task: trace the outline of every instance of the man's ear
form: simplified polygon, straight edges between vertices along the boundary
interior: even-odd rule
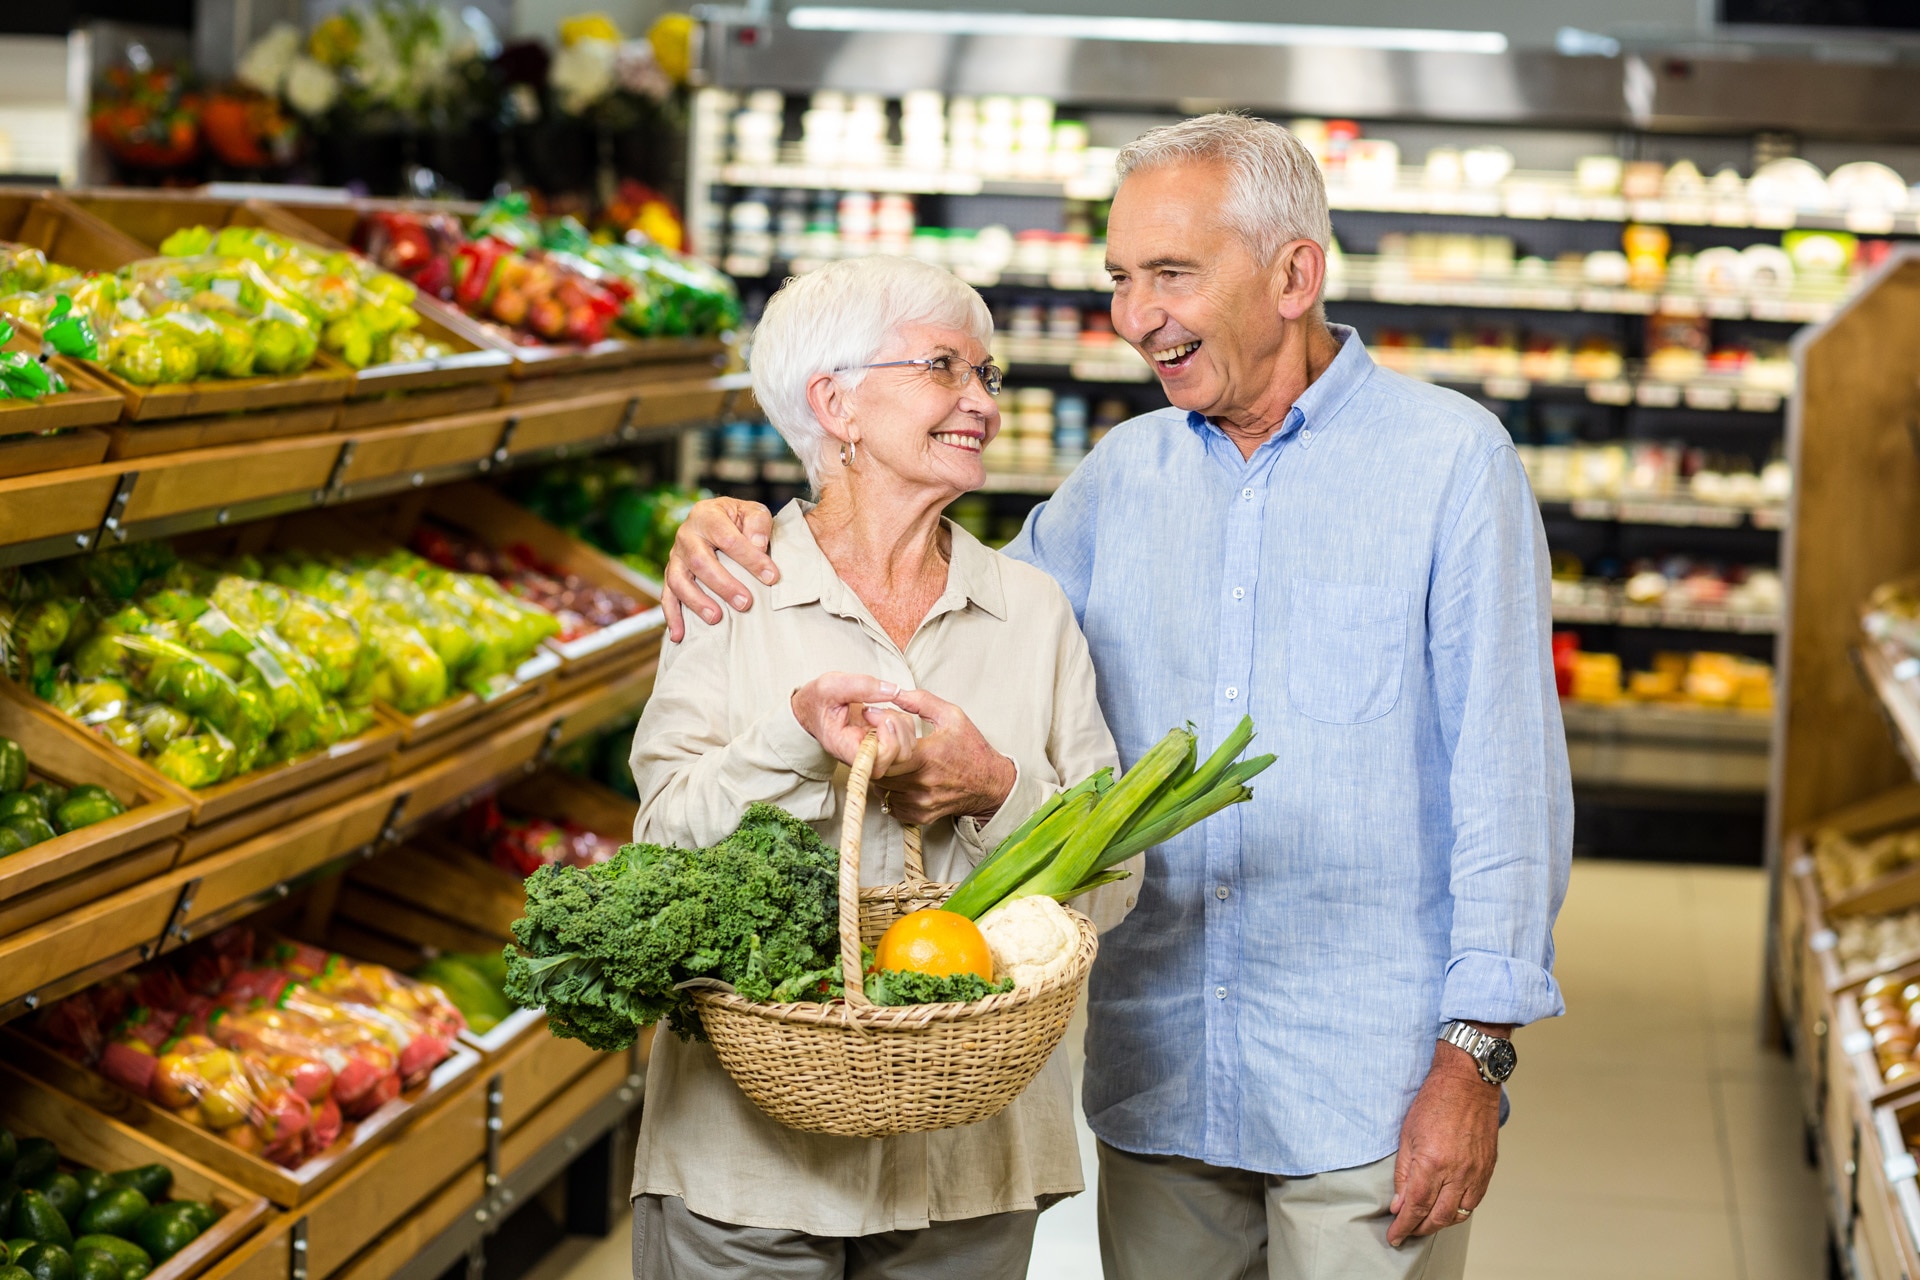
[[[1284,320],[1295,321],[1312,312],[1320,297],[1326,274],[1326,254],[1324,248],[1310,239],[1299,239],[1284,245],[1276,255],[1273,268],[1273,285],[1277,310]]]
[[[806,389],[809,406],[818,421],[831,437],[843,444],[851,441],[852,393],[834,374],[824,372],[813,375],[808,381]]]

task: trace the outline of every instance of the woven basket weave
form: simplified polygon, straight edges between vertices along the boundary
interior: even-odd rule
[[[692,994],[718,1058],[750,1100],[782,1125],[804,1131],[873,1138],[973,1124],[998,1114],[1026,1089],[1063,1037],[1098,947],[1092,921],[1072,912],[1081,938],[1070,969],[1040,984],[968,1003],[882,1007],[867,1002],[862,987],[861,944],[873,944],[898,916],[943,903],[954,887],[925,880],[918,828],[906,827],[906,879],[898,885],[860,890],[861,836],[877,740],[870,734],[856,758],[847,787],[839,871],[841,963],[846,999],[829,1003],[760,1004],[726,992],[699,990]]]

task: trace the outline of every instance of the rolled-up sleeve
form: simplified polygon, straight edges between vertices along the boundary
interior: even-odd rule
[[[1452,758],[1449,779],[1454,839],[1449,880],[1452,899],[1451,953],[1442,994],[1441,1018],[1520,1025],[1566,1012],[1554,977],[1552,927],[1567,890],[1572,840],[1571,783],[1551,659],[1548,551],[1538,509],[1513,448],[1495,448],[1466,487],[1438,553],[1429,601],[1429,647],[1443,729]]]
[[[663,646],[656,686],[637,726],[630,761],[640,803],[634,830],[635,840],[697,848],[714,844],[733,831],[748,804],[765,801],[810,822],[831,817],[837,809],[832,787],[837,762],[798,724],[785,700],[735,733],[729,726],[727,664],[730,634],[737,615],[724,610],[721,623],[709,626],[691,614],[683,643]]]

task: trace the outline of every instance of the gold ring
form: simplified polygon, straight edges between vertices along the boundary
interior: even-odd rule
[[[1472,1216],[1473,1210],[1462,1208],[1456,1208],[1456,1220],[1464,1220]]]

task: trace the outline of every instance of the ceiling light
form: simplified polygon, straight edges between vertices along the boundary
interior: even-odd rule
[[[820,6],[793,7],[786,19],[790,27],[803,30],[1095,39],[1155,43],[1339,47],[1402,51],[1501,54],[1509,48],[1506,36],[1498,32],[1385,27],[1240,22],[1160,18],[1088,17],[1049,14],[987,13]]]

